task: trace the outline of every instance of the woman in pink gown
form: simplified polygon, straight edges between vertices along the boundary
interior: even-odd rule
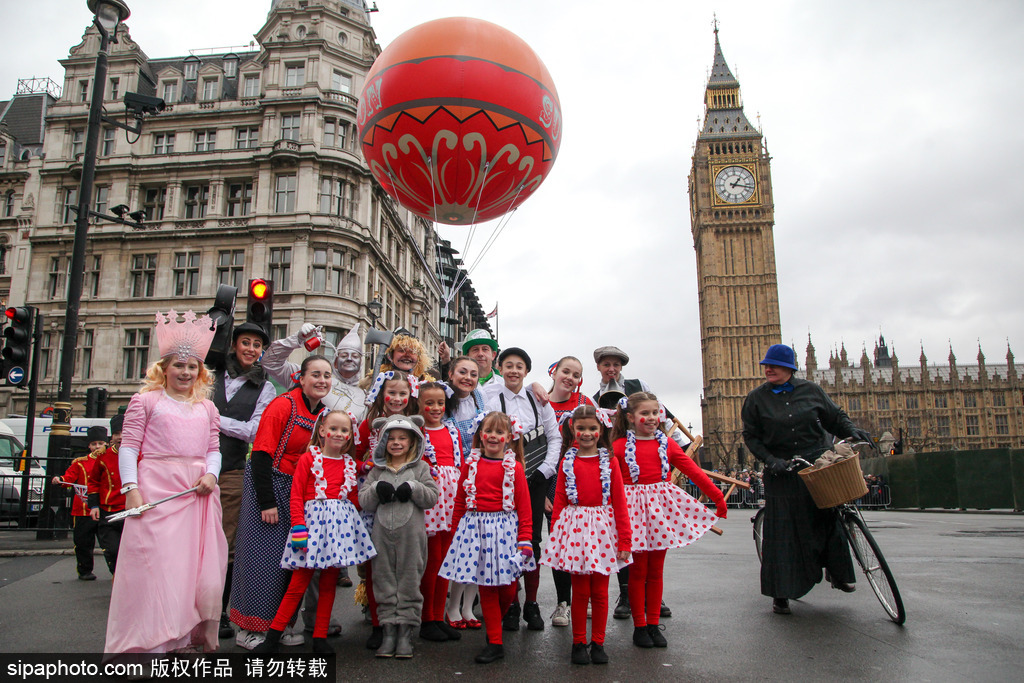
[[[221,598],[227,561],[227,546],[221,523],[221,509],[217,484],[220,467],[218,410],[208,398],[213,378],[202,363],[212,338],[208,316],[196,321],[192,311],[185,314],[185,323],[177,323],[177,313],[170,311],[167,318],[157,313],[157,338],[162,359],[149,367],[141,392],[132,397],[125,416],[119,464],[129,509],[198,486],[197,491],[169,501],[125,521],[117,572],[114,577],[106,634],[105,653],[157,653],[173,651],[217,650]]]

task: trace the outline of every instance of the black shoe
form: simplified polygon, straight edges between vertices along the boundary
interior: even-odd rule
[[[232,638],[235,634],[234,630],[228,617],[226,614],[222,613],[220,618],[218,635],[220,639]]]
[[[491,663],[504,657],[503,644],[497,644],[487,643],[482,652],[475,657],[475,662],[484,664]]]
[[[654,647],[663,648],[667,648],[667,641],[661,633],[662,626],[656,624],[652,625],[650,624],[646,627],[652,643]]]
[[[633,640],[634,645],[643,648],[652,648],[654,645],[647,627],[644,626],[640,627],[634,627]]]
[[[590,661],[595,664],[606,664],[610,661],[604,649],[603,645],[591,642],[590,647]]]
[[[504,615],[502,623],[503,630],[508,631],[518,631],[520,627],[519,622],[520,615],[521,613],[519,604],[517,602],[513,602]]]
[[[856,587],[854,585],[833,579],[827,570],[825,573],[825,579],[831,584],[832,588],[840,590],[847,593],[851,593],[856,591]]]
[[[543,631],[545,627],[540,611],[539,604],[535,602],[526,602],[523,606],[523,620],[526,622],[528,630],[535,631]]]
[[[591,659],[587,649],[587,645],[584,643],[575,643],[572,645],[571,662],[574,664],[580,665],[589,664]]]
[[[627,619],[631,617],[631,611],[627,591],[620,590],[618,600],[613,612],[613,617],[616,619]]]
[[[328,642],[326,638],[312,638],[312,651],[314,654],[333,655],[335,652],[332,646]]]
[[[435,642],[446,642],[449,638],[439,627],[437,622],[432,621],[422,622],[419,633],[419,637],[424,640]]]
[[[383,641],[383,626],[374,626],[372,630],[371,634],[366,642],[366,649],[375,650],[379,649]]]
[[[264,640],[252,649],[252,653],[265,654],[273,654],[278,652],[280,640],[284,630],[269,629],[267,632]]]
[[[791,614],[791,610],[789,606],[789,600],[784,598],[775,598],[773,601],[773,613],[778,614],[787,615]]]
[[[84,581],[93,581],[97,578],[94,573],[90,572],[85,572],[87,573],[79,574],[78,579]]]
[[[443,621],[436,621],[435,623],[440,631],[446,636],[447,640],[456,641],[461,640],[461,632]]]
[[[672,611],[662,599],[660,610],[660,618],[672,618]]]

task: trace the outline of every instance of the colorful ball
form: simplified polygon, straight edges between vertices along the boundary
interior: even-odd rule
[[[402,33],[379,55],[368,74],[359,104],[357,119],[363,154],[376,180],[398,203],[425,219],[450,224],[467,225],[497,218],[521,204],[537,190],[555,162],[561,139],[561,107],[554,84],[543,62],[521,38],[501,27],[482,20],[458,17],[427,22]]]

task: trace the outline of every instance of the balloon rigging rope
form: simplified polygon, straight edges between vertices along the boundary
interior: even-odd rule
[[[506,212],[502,217],[480,254],[476,258],[472,265],[465,271],[464,281],[468,279],[476,269],[484,257],[499,237],[501,233],[510,222],[512,217],[519,207]],[[520,187],[509,206],[515,206],[517,200],[522,191],[526,187],[524,182]]]

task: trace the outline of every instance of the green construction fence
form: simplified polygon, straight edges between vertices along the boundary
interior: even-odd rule
[[[976,509],[981,510],[1010,509],[1018,511],[1024,509],[1024,449],[987,449],[977,450],[903,454],[894,456],[862,459],[861,463],[864,474],[882,475],[890,488],[892,508],[945,509]]]

